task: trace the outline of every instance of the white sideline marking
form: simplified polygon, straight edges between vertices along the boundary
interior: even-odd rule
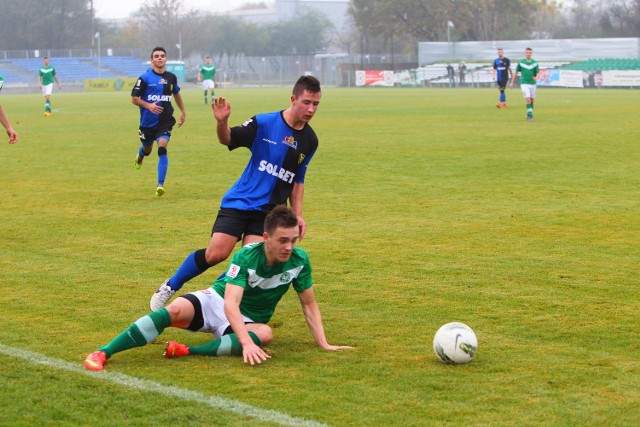
[[[328,425],[302,418],[296,418],[277,411],[264,409],[246,404],[233,400],[215,396],[208,396],[198,392],[173,386],[169,386],[159,383],[134,377],[116,372],[102,371],[98,372],[87,370],[83,365],[49,357],[41,354],[5,345],[0,343],[0,353],[13,357],[19,358],[31,363],[53,367],[59,369],[80,373],[121,385],[127,386],[138,390],[158,393],[168,396],[176,397],[188,401],[201,403],[216,409],[254,418],[263,422],[273,422],[283,425],[319,427],[325,427]]]

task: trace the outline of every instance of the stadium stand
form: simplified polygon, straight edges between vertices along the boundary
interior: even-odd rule
[[[124,78],[128,77],[135,78],[144,72],[149,66],[139,59],[134,57],[124,57],[106,56],[99,59],[95,57],[50,57],[50,64],[55,67],[57,75],[62,84],[81,84],[85,79],[108,78]],[[15,84],[37,84],[38,71],[42,65],[42,58],[29,58],[25,59],[0,60],[0,73],[6,81]]]
[[[614,70],[640,70],[640,59],[630,58],[622,58],[620,59],[591,59],[584,61],[563,66],[562,69],[573,70],[591,71]]]
[[[107,56],[100,58],[102,69],[108,69],[119,77],[133,77],[131,78],[139,77],[150,65],[135,57],[113,56]],[[90,61],[97,69],[98,66],[98,58],[91,58]]]

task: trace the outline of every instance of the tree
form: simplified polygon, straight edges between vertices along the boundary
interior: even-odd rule
[[[85,0],[21,0],[17,1],[3,2],[3,8],[0,14],[0,38],[5,49],[50,49],[73,48],[84,48],[90,45],[93,35],[91,31],[91,12],[89,3]]]
[[[418,41],[445,41],[449,35],[452,40],[495,40],[528,38],[536,31],[534,18],[539,10],[554,11],[555,6],[543,0],[396,0],[392,2],[384,0],[353,0],[350,10],[357,28],[367,40],[373,37],[414,39]],[[454,24],[454,32],[447,33],[449,22]]]
[[[326,47],[326,36],[327,32],[332,26],[331,22],[325,16],[314,11],[309,11],[300,16],[288,21],[282,22],[269,27],[268,30],[270,37],[269,49],[262,54],[275,55],[304,54],[311,54],[323,51]]]

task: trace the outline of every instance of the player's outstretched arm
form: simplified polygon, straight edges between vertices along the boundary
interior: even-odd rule
[[[231,142],[231,131],[229,127],[228,122],[231,112],[231,106],[224,97],[217,97],[212,104],[212,111],[217,124],[216,129],[219,142],[224,145],[228,146]]]
[[[315,298],[313,288],[310,288],[298,293],[304,315],[310,330],[319,347],[326,350],[336,351],[346,349],[351,349],[354,347],[348,346],[342,346],[332,345],[328,343],[325,334],[320,312]]]

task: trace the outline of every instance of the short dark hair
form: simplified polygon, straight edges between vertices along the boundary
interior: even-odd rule
[[[278,227],[287,228],[298,227],[298,220],[296,215],[289,207],[282,205],[277,205],[266,217],[264,223],[264,229],[269,235],[273,234]]]
[[[295,84],[293,88],[292,94],[297,97],[302,94],[305,90],[311,93],[317,93],[321,92],[320,83],[318,79],[314,77],[309,75],[305,75],[300,77]]]
[[[527,51],[532,51],[532,48],[528,47],[524,50]]]
[[[153,58],[153,53],[157,51],[161,51],[165,53],[166,56],[166,50],[162,47],[156,47],[152,50],[151,54],[151,58]]]

